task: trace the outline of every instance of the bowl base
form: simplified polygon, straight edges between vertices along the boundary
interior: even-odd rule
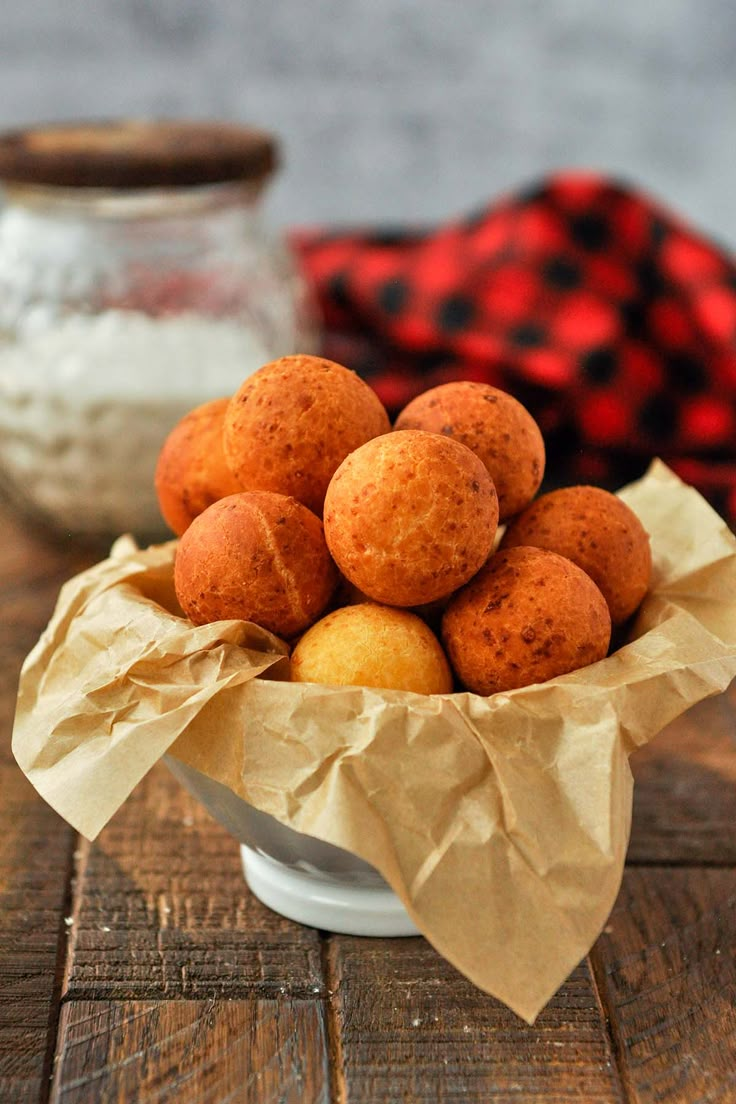
[[[378,936],[382,937],[411,936],[420,934],[400,900],[388,886],[365,887],[343,884],[289,867],[241,844],[241,853],[246,882],[256,897],[269,908],[291,920],[329,932],[359,936]]]

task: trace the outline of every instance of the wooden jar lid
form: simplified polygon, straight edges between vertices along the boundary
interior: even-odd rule
[[[0,133],[0,181],[68,187],[125,189],[190,186],[239,181],[260,181],[276,168],[278,155],[277,142],[271,134],[251,127],[221,122],[114,120],[110,121],[61,123]]]

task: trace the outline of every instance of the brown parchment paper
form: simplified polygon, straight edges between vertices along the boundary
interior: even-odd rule
[[[13,741],[15,758],[39,793],[84,836],[94,838],[146,772],[166,751],[225,785],[254,806],[293,828],[353,852],[380,870],[429,941],[467,977],[530,1022],[596,940],[620,886],[631,818],[632,782],[627,755],[695,702],[725,689],[736,673],[736,538],[700,496],[657,461],[644,478],[620,492],[651,534],[654,566],[653,584],[625,646],[598,664],[542,684],[484,698],[470,694],[425,696],[398,692],[289,683],[285,644],[251,624],[233,621],[193,628],[178,610],[171,582],[175,542],[141,551],[123,537],[107,560],[65,584],[52,620],[23,667]]]

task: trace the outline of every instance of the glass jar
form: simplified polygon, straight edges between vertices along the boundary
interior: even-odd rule
[[[165,436],[183,414],[206,400],[231,394],[257,367],[283,354],[314,351],[318,329],[310,296],[283,239],[265,228],[261,200],[277,159],[274,138],[260,131],[221,124],[121,123],[51,127],[0,135],[0,484],[19,508],[60,532],[105,539],[127,531],[144,540],[166,537],[152,485],[156,460]]]

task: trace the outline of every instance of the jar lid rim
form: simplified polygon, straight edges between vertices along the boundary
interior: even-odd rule
[[[181,187],[249,180],[262,180],[276,169],[278,162],[278,143],[271,133],[254,127],[222,121],[116,119],[54,123],[0,132],[0,182],[87,188],[116,188]]]

